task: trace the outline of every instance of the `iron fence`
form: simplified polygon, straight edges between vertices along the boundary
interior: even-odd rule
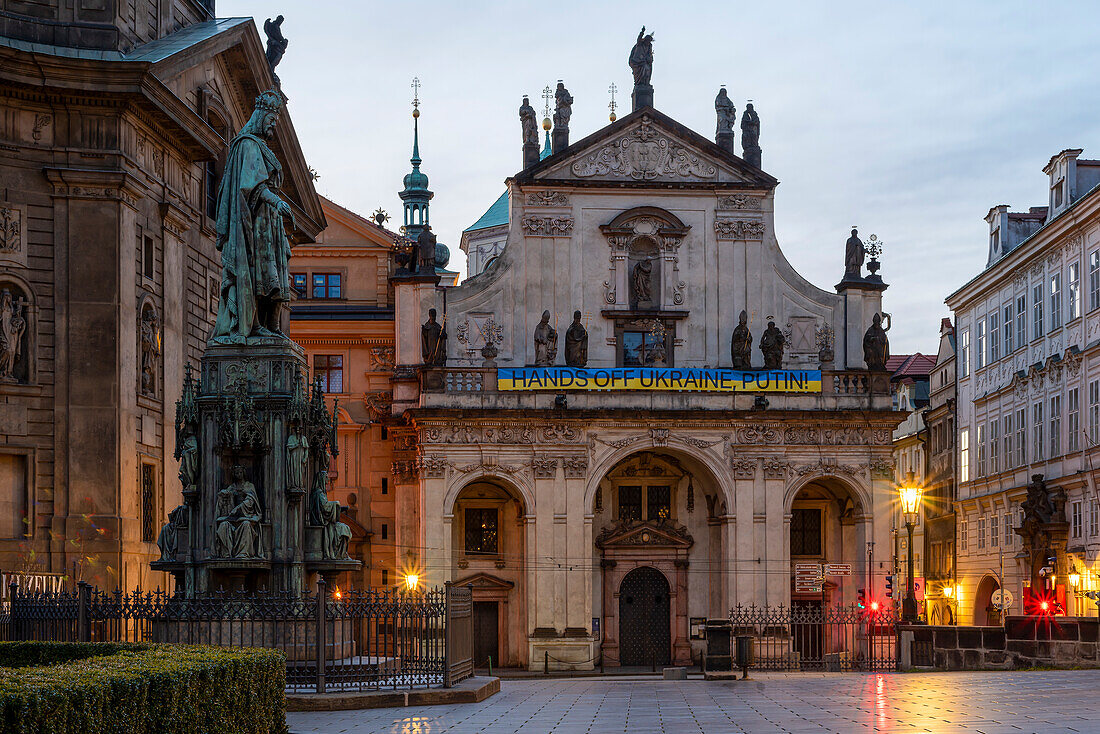
[[[855,605],[845,606],[799,605],[790,606],[764,607],[738,605],[729,612],[733,636],[753,636],[755,646],[755,669],[793,671],[887,671],[896,669],[898,657],[896,630],[898,617],[896,608],[884,606],[872,611]]]
[[[316,693],[449,686],[473,674],[468,655],[462,653],[470,647],[471,588],[449,586],[421,592],[354,590],[329,592],[321,581],[316,592],[295,595],[271,593],[214,593],[197,596],[172,595],[161,592],[103,592],[81,583],[74,592],[22,592],[13,584],[6,614],[0,621],[0,637],[16,640],[93,641],[132,641],[278,649],[287,656],[287,691]]]

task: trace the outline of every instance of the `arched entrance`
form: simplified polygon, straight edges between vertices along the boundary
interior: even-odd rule
[[[1000,588],[998,581],[992,576],[987,575],[979,583],[975,597],[974,614],[974,625],[998,626],[1001,624],[1000,613],[992,604],[992,594]]]
[[[624,666],[667,665],[671,662],[670,588],[668,581],[660,571],[651,567],[639,567],[625,575],[619,590],[620,664]]]

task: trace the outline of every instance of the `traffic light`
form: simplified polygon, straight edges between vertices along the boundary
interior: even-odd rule
[[[893,590],[893,575],[887,575],[886,578],[885,593],[887,598],[892,598]]]
[[[867,607],[867,594],[866,589],[860,588],[858,591],[858,599],[857,604],[860,609],[864,611]]]

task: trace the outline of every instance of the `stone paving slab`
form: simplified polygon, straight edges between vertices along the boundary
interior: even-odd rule
[[[636,734],[767,734],[860,734],[878,732],[989,734],[1053,734],[1063,732],[1100,733],[1100,671],[1009,672],[885,674],[759,675],[749,681],[675,681],[604,678],[502,681],[500,693],[478,704],[287,714],[292,734],[436,734],[444,731],[454,734],[598,734],[621,732]]]

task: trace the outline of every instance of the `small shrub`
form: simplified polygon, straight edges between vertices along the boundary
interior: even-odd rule
[[[263,649],[228,649],[212,647],[134,643],[85,643],[19,642],[0,644],[0,734],[282,734],[285,730],[285,657],[278,651]]]

